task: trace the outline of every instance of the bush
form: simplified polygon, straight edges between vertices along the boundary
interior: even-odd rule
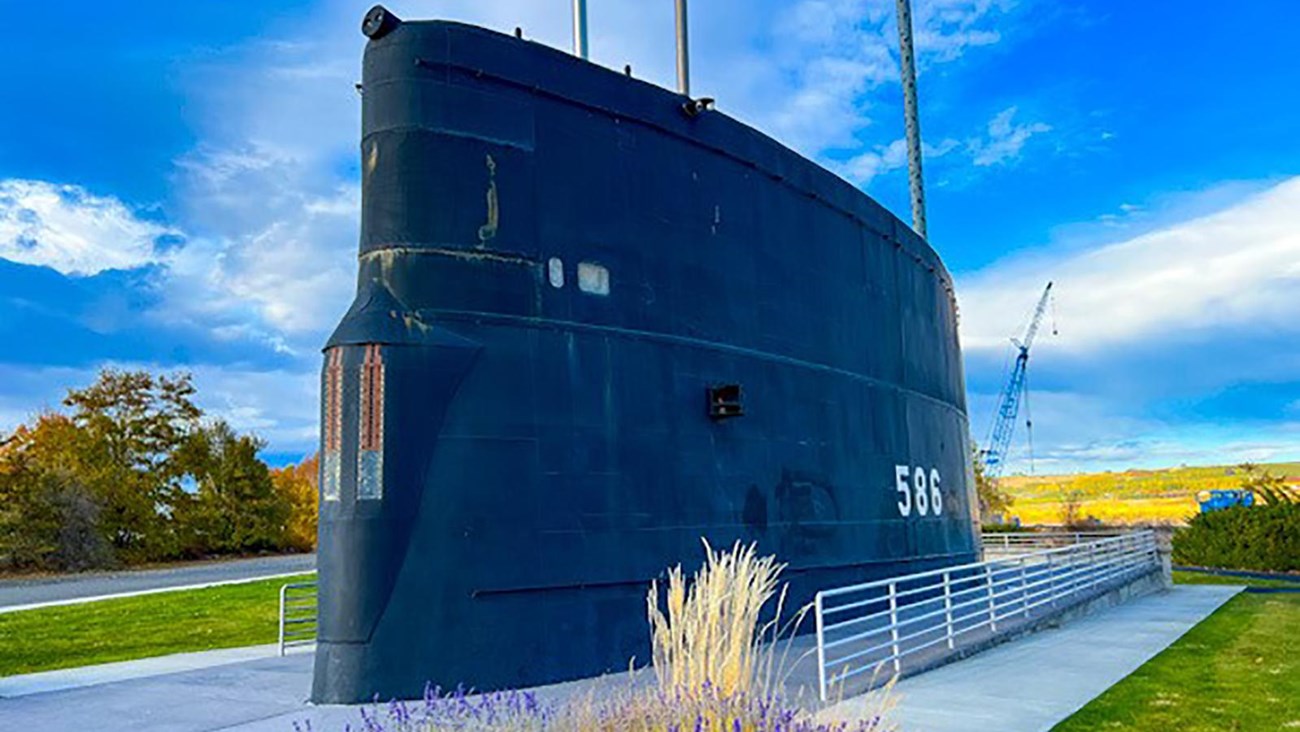
[[[111,567],[114,563],[112,551],[100,529],[101,507],[84,485],[65,472],[34,470],[25,468],[0,474],[0,531],[0,566],[28,569],[53,569],[79,571]]]
[[[1246,570],[1290,572],[1300,570],[1300,504],[1279,503],[1244,507],[1234,507],[1195,516],[1187,527],[1176,532],[1173,539],[1173,562],[1184,565]]]

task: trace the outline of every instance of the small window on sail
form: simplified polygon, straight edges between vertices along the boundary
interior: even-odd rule
[[[581,262],[577,269],[579,289],[584,292],[603,296],[607,296],[610,291],[609,272],[605,267],[598,264],[587,262]]]
[[[558,289],[564,287],[565,282],[563,264],[562,260],[557,257],[551,257],[548,263],[548,275],[551,286]]]

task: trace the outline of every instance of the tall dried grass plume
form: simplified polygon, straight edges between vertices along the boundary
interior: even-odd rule
[[[777,593],[779,573],[786,567],[771,556],[759,557],[755,545],[742,546],[738,541],[730,551],[716,551],[705,541],[706,563],[688,581],[680,565],[668,570],[665,608],[660,610],[658,582],[653,582],[646,598],[653,650],[653,667],[662,692],[693,696],[708,694],[724,698],[763,690],[764,672],[772,669],[772,653],[764,659],[759,647],[765,627],[759,627],[762,609]],[[782,588],[775,619],[765,625],[778,623],[786,594]]]

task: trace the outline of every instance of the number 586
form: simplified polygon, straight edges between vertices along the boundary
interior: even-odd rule
[[[943,506],[943,498],[940,490],[941,478],[937,469],[931,469],[927,472],[924,468],[904,465],[895,465],[895,486],[899,496],[897,504],[901,516],[906,517],[910,516],[914,507],[918,516],[932,514],[938,516],[942,514]]]

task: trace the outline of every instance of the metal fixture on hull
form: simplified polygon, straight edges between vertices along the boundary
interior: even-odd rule
[[[718,113],[684,115],[681,95],[532,42],[451,22],[401,22],[379,8],[365,55],[362,142],[362,218],[357,297],[326,345],[322,382],[322,498],[320,516],[320,621],[313,698],[324,703],[420,695],[426,683],[483,689],[532,685],[625,669],[630,658],[649,658],[643,599],[649,582],[668,566],[699,561],[702,537],[717,545],[750,540],[789,563],[791,606],[809,601],[816,589],[973,560],[979,552],[967,450],[968,431],[951,279],[933,251],[910,228],[852,186],[754,130]]]

